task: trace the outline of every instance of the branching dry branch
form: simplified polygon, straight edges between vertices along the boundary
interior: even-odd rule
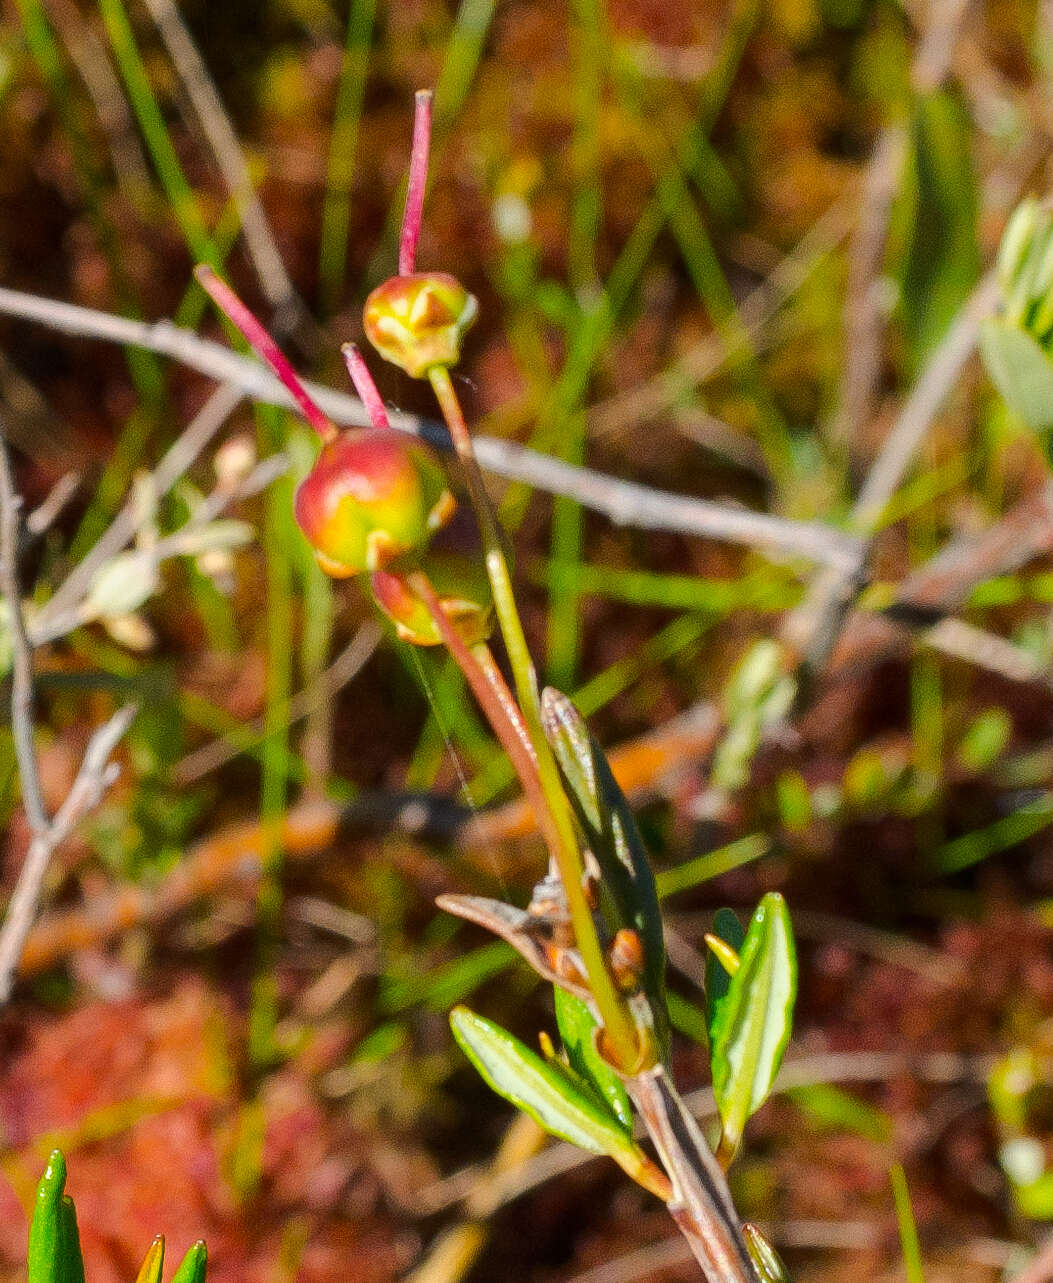
[[[53,818],[49,819],[43,803],[34,745],[32,651],[22,615],[21,592],[17,566],[20,498],[16,495],[5,441],[0,438],[0,572],[10,620],[12,640],[12,724],[24,803],[33,836],[0,930],[0,1006],[8,1001],[21,955],[37,912],[51,855],[85,814],[94,808],[120,771],[110,757],[136,713],[132,705],[121,710],[92,736],[69,794]]]
[[[796,522],[719,503],[668,493],[574,466],[508,441],[480,436],[474,444],[480,464],[491,473],[554,494],[567,496],[621,525],[717,539],[752,546],[779,557],[800,556],[847,573],[859,563],[860,543],[855,537],[819,523]],[[165,321],[148,324],[0,287],[0,313],[16,316],[71,334],[143,348],[176,360],[260,402],[292,408],[292,399],[278,380],[261,364]],[[357,397],[306,381],[304,385],[326,414],[341,425],[369,426],[368,416]],[[391,424],[398,429],[426,437],[441,448],[450,450],[448,435],[440,425],[412,414],[391,412]]]

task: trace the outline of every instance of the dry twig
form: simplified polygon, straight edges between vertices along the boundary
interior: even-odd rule
[[[668,493],[574,466],[508,441],[480,436],[474,443],[479,463],[491,473],[554,494],[567,496],[619,525],[712,538],[752,546],[779,556],[798,556],[848,572],[859,563],[859,540],[822,523],[798,522],[714,502]],[[281,384],[262,364],[165,321],[148,324],[0,287],[0,312],[37,322],[62,332],[134,346],[167,356],[237,389],[258,402],[293,408],[292,398]],[[326,414],[338,424],[368,426],[370,421],[358,398],[304,380],[305,388]],[[450,450],[449,438],[441,426],[413,414],[390,413],[392,427],[424,436],[443,449]]]
[[[92,736],[71,790],[53,818],[48,817],[42,797],[34,745],[32,652],[22,615],[21,592],[17,566],[20,501],[15,490],[5,441],[0,440],[0,572],[10,620],[12,640],[12,725],[24,803],[33,835],[0,931],[0,1006],[9,999],[20,959],[35,918],[51,856],[81,818],[97,805],[120,771],[110,757],[136,714],[132,706],[122,709]]]

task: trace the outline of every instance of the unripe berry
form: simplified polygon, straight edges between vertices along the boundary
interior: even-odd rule
[[[492,601],[485,572],[478,562],[457,554],[429,552],[419,559],[414,558],[414,567],[426,574],[434,589],[444,613],[450,618],[466,645],[471,646],[488,639],[492,628]],[[401,640],[420,646],[441,645],[443,640],[436,624],[424,602],[415,594],[397,567],[375,572],[371,577],[371,586],[376,603],[392,621]]]
[[[415,378],[425,378],[432,367],[454,365],[459,359],[463,335],[475,320],[478,308],[476,299],[451,275],[439,271],[392,277],[376,288],[367,298],[363,315],[365,331],[371,343],[380,354]]]
[[[312,546],[320,566],[338,579],[376,570],[400,554],[425,547],[432,533],[448,521],[455,507],[443,470],[430,448],[392,429],[349,429],[341,432],[324,445],[315,465],[297,490],[294,505],[296,520]]]

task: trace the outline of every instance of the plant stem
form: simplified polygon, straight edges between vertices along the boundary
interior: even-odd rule
[[[406,200],[400,240],[399,259],[399,276],[413,274],[421,227],[429,157],[433,94],[431,90],[419,90],[415,96],[415,112],[411,158]]]
[[[330,443],[337,435],[337,429],[309,395],[288,360],[265,328],[231,288],[207,264],[199,264],[193,272],[198,282],[218,307],[240,331],[259,356],[267,362],[291,395],[304,417],[315,430],[323,443]]]
[[[758,1283],[723,1171],[661,1063],[627,1080],[627,1088],[674,1187],[666,1206],[689,1244],[709,1283]]]
[[[535,753],[516,708],[514,716],[507,702],[511,697],[505,686],[504,693],[493,682],[490,668],[497,672],[488,648],[484,647],[490,663],[481,662],[477,651],[469,648],[444,610],[432,584],[423,571],[407,575],[407,585],[426,607],[448,650],[462,672],[493,730],[516,770],[526,795],[535,812],[539,827],[550,846],[558,839],[547,798],[541,786]]]
[[[584,865],[557,766],[542,729],[536,675],[520,619],[497,521],[476,459],[469,432],[447,368],[438,365],[429,371],[429,378],[461,462],[484,545],[486,567],[523,717],[535,752],[541,788],[552,824],[552,839],[548,843],[563,883],[577,943],[613,1056],[622,1069],[630,1072],[640,1064],[640,1043],[632,1017],[612,978],[583,887]]]
[[[512,693],[509,688],[488,644],[482,641],[471,648],[471,652],[479,664],[535,765],[535,771],[537,764],[537,755],[525,721]]]
[[[391,426],[386,408],[370,372],[357,346],[352,343],[345,343],[341,349],[350,377],[357,393],[365,408],[374,428],[389,430]]]

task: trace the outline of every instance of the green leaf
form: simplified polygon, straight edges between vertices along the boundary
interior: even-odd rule
[[[987,770],[999,759],[1009,744],[1013,729],[1012,719],[1006,710],[998,707],[992,707],[978,714],[963,734],[956,751],[957,762],[965,769],[977,774]]]
[[[619,1162],[636,1151],[631,1136],[600,1101],[559,1062],[544,1060],[502,1027],[462,1006],[451,1011],[450,1022],[457,1041],[483,1078],[494,1091],[531,1116],[547,1131],[590,1152],[615,1157]]]
[[[972,156],[972,127],[969,114],[958,93],[942,89],[918,100],[911,125],[912,143],[912,165],[904,185],[913,201],[913,208],[903,211],[910,238],[902,279],[902,314],[915,368],[935,348],[969,294],[979,274],[976,180]]]
[[[61,1257],[64,1283],[85,1283],[85,1275],[74,1203],[70,1195],[64,1195],[60,1207]]]
[[[74,1253],[79,1257],[79,1249],[68,1233],[68,1213],[64,1210],[63,1201],[66,1178],[66,1166],[63,1154],[55,1149],[50,1155],[46,1169],[38,1186],[29,1233],[27,1261],[27,1283],[66,1283],[74,1277],[77,1268]]]
[[[711,1034],[711,1061],[714,1091],[724,1130],[722,1145],[733,1153],[740,1142],[745,1123],[768,1096],[790,1035],[796,986],[796,958],[791,924],[785,902],[779,893],[767,893],[755,911],[743,943],[739,967],[718,1010]]]
[[[979,345],[989,375],[1008,406],[1032,431],[1041,432],[1053,427],[1053,362],[1030,335],[1007,320],[1000,318],[989,318],[980,326]]]
[[[729,973],[712,950],[707,950],[705,969],[705,1002],[710,1040],[712,1046],[717,1021],[727,999],[733,977]],[[732,948],[741,957],[745,933],[737,915],[729,908],[720,908],[715,915],[712,933]]]
[[[850,1131],[876,1143],[888,1143],[892,1136],[893,1124],[888,1114],[867,1102],[830,1083],[816,1083],[791,1089],[786,1093],[802,1111],[816,1128],[825,1131]]]
[[[669,1033],[665,994],[666,955],[658,895],[648,856],[630,807],[613,774],[605,756],[570,699],[550,687],[542,695],[542,718],[546,735],[559,763],[572,805],[590,850],[600,866],[602,903],[611,935],[623,926],[639,933],[644,953],[643,987],[651,1008],[658,1045],[663,1059],[667,1053]]]
[[[207,1268],[207,1252],[205,1242],[198,1240],[188,1251],[173,1276],[171,1283],[205,1283]]]
[[[572,1069],[587,1083],[591,1084],[606,1103],[615,1119],[631,1134],[633,1124],[633,1115],[629,1098],[621,1079],[615,1071],[598,1052],[594,1039],[597,1023],[585,1002],[558,986],[554,990],[556,1017],[560,1035]]]
[[[785,715],[792,704],[796,689],[794,680],[786,671],[786,654],[777,642],[765,639],[755,643],[738,663],[727,684],[723,699],[727,727],[714,753],[710,779],[717,788],[733,793],[747,782],[751,762],[760,742],[764,728],[775,723]]]

